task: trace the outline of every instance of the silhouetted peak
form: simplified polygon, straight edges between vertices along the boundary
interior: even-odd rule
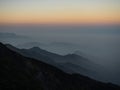
[[[81,57],[81,56],[74,54],[67,54],[69,55],[65,55],[65,57]]]
[[[36,47],[29,48],[32,50],[42,50],[40,48],[36,46]]]
[[[35,46],[35,47],[30,48],[29,50],[37,52],[47,52],[47,51]]]

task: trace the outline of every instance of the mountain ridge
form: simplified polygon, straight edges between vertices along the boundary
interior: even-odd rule
[[[0,45],[0,70],[2,77],[0,77],[0,89],[3,90],[5,89],[20,90],[24,89],[29,90],[83,90],[119,90],[120,88],[119,86],[108,83],[103,83],[89,78],[81,75],[75,74],[70,75],[55,67],[37,60],[31,58],[25,57],[9,49],[4,45],[1,42]]]

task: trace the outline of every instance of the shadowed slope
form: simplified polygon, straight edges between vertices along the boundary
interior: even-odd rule
[[[30,90],[119,90],[120,88],[120,87],[119,87],[115,85],[103,83],[93,80],[87,77],[82,76],[77,74],[72,75],[64,73],[64,72],[50,65],[44,63],[40,61],[25,57],[11,50],[10,50],[4,45],[0,43],[0,71],[1,75],[0,80],[0,89],[3,90],[7,89],[16,90],[23,90],[21,89]]]

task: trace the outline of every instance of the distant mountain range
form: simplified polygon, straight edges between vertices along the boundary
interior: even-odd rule
[[[65,42],[54,42],[48,43],[34,42],[27,42],[25,43],[24,43],[16,45],[16,47],[21,48],[21,49],[24,48],[28,49],[34,47],[40,47],[41,48],[49,51],[52,52],[63,55],[70,53],[76,50],[79,50],[77,49],[81,46],[76,44]]]
[[[79,55],[75,54],[70,54],[66,55],[62,56],[64,55],[60,55],[53,53],[49,52],[38,47],[34,47],[29,49],[19,49],[9,44],[6,44],[7,47],[12,50],[19,53],[24,56],[27,57],[33,58],[42,61],[40,60],[45,60],[42,62],[44,62],[57,67],[68,73],[79,73],[93,78],[99,80],[104,81],[108,80],[107,79],[105,75],[107,72],[107,76],[109,72],[106,70],[105,69],[105,68],[100,65],[99,65],[88,59]]]
[[[18,35],[14,33],[12,33],[0,32],[0,38],[3,38],[1,39],[6,38],[10,38],[8,39],[13,38],[27,38],[27,37],[22,35]]]
[[[5,43],[9,43],[15,45],[22,43],[26,43],[24,42],[29,41],[30,43],[31,39],[31,38],[27,36],[21,35],[15,33],[1,32],[0,33],[0,42]]]
[[[103,83],[78,74],[68,74],[57,68],[53,66],[42,62],[44,59],[40,57],[39,60],[38,60],[23,56],[24,55],[19,54],[20,52],[16,50],[17,52],[14,51],[9,49],[8,46],[4,45],[1,42],[0,45],[0,74],[1,72],[0,81],[0,90],[21,90],[59,90],[120,90],[120,87],[116,85],[114,85],[110,83]],[[34,49],[36,49],[35,47]],[[68,57],[67,55],[66,57]],[[38,48],[37,49],[38,51]]]
[[[45,46],[45,44],[38,42],[26,42],[28,43],[18,44],[16,47],[20,48],[24,48],[28,49],[34,47],[38,47]]]

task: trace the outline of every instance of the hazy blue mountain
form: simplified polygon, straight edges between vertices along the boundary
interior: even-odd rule
[[[23,35],[19,35],[14,33],[0,32],[0,42],[5,43],[9,43],[15,45],[16,45],[20,43],[25,43],[27,41],[31,41],[31,38]]]
[[[101,59],[96,56],[93,56],[89,54],[79,51],[81,50],[77,50],[74,52],[72,53],[78,55],[88,58],[90,60],[91,60],[97,63],[96,60],[100,60]]]
[[[103,83],[89,78],[81,75],[79,74],[72,74],[72,75],[65,73],[61,70],[48,64],[42,62],[37,60],[25,57],[9,49],[4,45],[1,42],[0,44],[0,71],[1,75],[0,80],[0,89],[3,90],[9,89],[12,90],[23,90],[21,89],[30,90],[119,90],[120,88],[119,86],[108,83]]]
[[[21,44],[20,44],[15,47],[23,48],[27,48],[26,49],[34,47],[40,47],[44,46],[42,47],[47,46],[45,44],[38,42],[29,42]]]
[[[29,49],[19,49],[12,46],[8,44],[9,45],[5,45],[9,48],[23,55],[23,56],[30,57],[36,59],[41,60],[41,57],[43,61],[44,60],[43,62],[53,65],[59,68],[68,73],[78,73],[94,78],[100,80],[106,80],[102,77],[105,76],[100,74],[104,72],[108,73],[107,72],[102,70],[105,70],[104,67],[102,67],[99,65],[87,59],[86,58],[79,55],[73,54],[64,55],[64,56],[49,52],[38,47],[34,47]]]
[[[8,39],[13,38],[27,38],[27,37],[22,35],[18,35],[14,33],[1,32],[0,33],[0,38],[5,39],[3,38],[7,39],[8,37]]]
[[[48,51],[59,54],[64,55],[72,52],[78,49],[79,47],[79,45],[73,43],[61,42],[54,42],[48,43],[34,42],[26,42],[28,43],[24,43],[16,45],[16,47],[21,48],[21,49],[24,48],[28,49],[29,48],[35,47],[39,47]]]

